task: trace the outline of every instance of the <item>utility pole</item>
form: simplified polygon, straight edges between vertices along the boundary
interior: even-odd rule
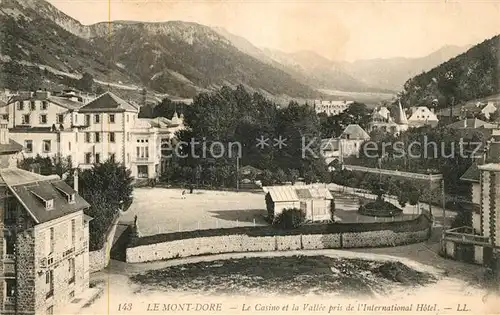
[[[445,196],[445,181],[443,177],[442,182],[442,199],[443,217],[443,233],[445,230],[445,222],[446,218],[445,201],[446,203]]]

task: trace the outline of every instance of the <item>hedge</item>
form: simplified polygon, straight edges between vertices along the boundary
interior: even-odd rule
[[[319,234],[352,233],[373,231],[388,230],[395,232],[415,232],[430,228],[432,221],[426,214],[422,214],[415,219],[406,221],[385,222],[363,223],[329,223],[304,225],[295,229],[287,230],[281,229],[271,226],[245,227],[225,228],[201,230],[179,232],[159,234],[138,238],[131,243],[128,247],[135,247],[191,238],[209,237],[231,235],[247,235],[251,237],[298,235]]]

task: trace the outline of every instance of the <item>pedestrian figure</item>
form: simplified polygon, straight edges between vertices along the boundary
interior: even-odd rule
[[[185,199],[185,195],[186,191],[184,189],[182,192],[182,199]]]
[[[134,217],[134,225],[136,228],[137,224],[137,218],[138,218],[136,214]]]
[[[193,185],[190,185],[190,194],[194,193],[193,192]]]

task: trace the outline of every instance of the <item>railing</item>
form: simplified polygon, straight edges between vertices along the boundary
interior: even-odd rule
[[[399,171],[383,169],[366,167],[354,165],[344,165],[344,169],[352,171],[359,171],[378,174],[394,176],[399,176],[407,178],[418,179],[422,180],[437,181],[442,180],[443,178],[442,174],[423,174]]]
[[[15,304],[15,297],[13,296],[6,296],[5,299],[5,304]]]
[[[474,229],[471,227],[464,226],[448,230],[443,233],[443,238],[446,240],[458,241],[458,242],[475,244],[484,245],[490,245],[489,237],[474,234]]]
[[[48,299],[52,297],[53,297],[54,293],[54,290],[53,289],[49,290],[46,294],[46,299]]]
[[[68,256],[74,252],[75,250],[75,248],[73,247],[67,250],[63,253],[63,258]]]
[[[70,256],[72,255],[77,256],[83,253],[87,250],[88,247],[85,242],[84,242],[81,247],[81,248],[77,250],[73,247],[67,250],[60,256],[56,258],[52,256],[43,258],[40,259],[40,266],[43,268],[48,268],[66,259]]]

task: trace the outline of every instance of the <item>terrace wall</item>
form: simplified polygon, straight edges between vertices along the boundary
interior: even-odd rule
[[[126,261],[130,263],[135,263],[203,255],[240,252],[279,251],[307,249],[332,249],[393,246],[421,242],[427,240],[432,224],[431,219],[424,214],[411,221],[380,223],[336,224],[314,225],[287,231],[272,229],[268,227],[243,228],[208,230],[163,234],[139,238],[127,248]],[[216,235],[223,233],[226,235]]]
[[[110,259],[110,252],[113,245],[113,242],[117,226],[120,216],[116,215],[113,221],[106,234],[105,241],[101,249],[92,251],[89,252],[89,272],[91,273],[99,271],[103,269],[108,266]]]

